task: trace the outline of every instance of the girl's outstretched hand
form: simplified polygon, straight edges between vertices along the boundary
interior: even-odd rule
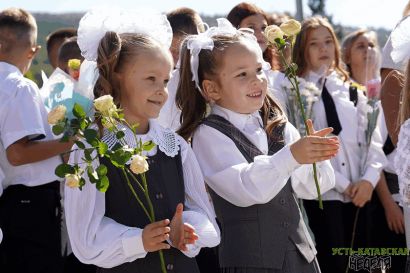
[[[309,136],[301,138],[290,146],[291,153],[297,162],[301,164],[309,164],[322,161],[327,160],[333,157],[337,154],[339,147],[339,142],[337,136],[327,137],[333,130],[333,128],[325,128],[318,131],[314,130],[312,121],[307,119],[308,130],[311,134]]]
[[[170,224],[171,231],[170,232],[170,240],[173,246],[177,248],[182,251],[187,251],[187,244],[194,244],[198,237],[194,229],[191,225],[187,223],[183,223],[182,215],[183,211],[183,204],[179,203],[176,208],[175,214]]]
[[[142,235],[143,245],[146,252],[152,252],[164,249],[169,249],[170,245],[165,242],[169,237],[170,227],[167,225],[171,222],[167,219],[148,224],[143,230]]]

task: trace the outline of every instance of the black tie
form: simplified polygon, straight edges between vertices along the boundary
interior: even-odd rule
[[[332,97],[329,93],[326,87],[326,80],[325,80],[321,94],[324,105],[328,126],[333,128],[334,129],[332,133],[338,136],[342,129],[336,109],[336,107]]]

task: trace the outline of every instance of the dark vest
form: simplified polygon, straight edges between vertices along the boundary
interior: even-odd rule
[[[149,170],[146,174],[150,197],[154,207],[156,220],[162,220],[166,218],[171,220],[175,212],[176,207],[178,203],[184,203],[185,196],[185,192],[181,159],[180,153],[174,158],[168,156],[158,149],[156,154],[148,159],[149,166]],[[110,185],[105,195],[106,210],[104,215],[119,223],[127,226],[136,227],[143,229],[149,222],[149,220],[132,194],[128,186],[121,170],[112,165],[106,158],[100,158],[101,163],[106,165],[108,169],[108,177],[110,181]],[[100,268],[98,272],[120,273],[161,273],[160,261],[158,252],[150,252],[143,258],[109,269]],[[199,272],[195,259],[189,258],[183,254],[179,249],[172,248],[169,250],[163,250],[167,271],[181,273],[192,272],[196,273]],[[139,188],[135,184],[134,189],[146,205],[145,199]]]
[[[285,258],[285,253],[289,250],[298,249],[307,262],[311,262],[315,256],[315,249],[309,243],[306,227],[303,220],[289,180],[283,188],[273,199],[266,203],[243,207],[236,206],[227,201],[211,190],[210,191],[217,217],[221,224],[221,241],[219,252],[220,266],[224,268],[231,267],[243,267],[281,269]],[[203,123],[221,132],[231,139],[249,163],[253,162],[254,157],[263,154],[240,131],[228,121],[218,115],[211,115],[203,121]],[[269,141],[269,156],[280,150],[284,145],[283,131],[285,124],[274,129],[273,137]]]

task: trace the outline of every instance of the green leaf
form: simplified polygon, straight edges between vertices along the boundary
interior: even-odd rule
[[[84,136],[86,139],[88,143],[92,145],[92,142],[97,139],[97,135],[98,135],[96,130],[92,129],[85,129],[84,132]]]
[[[62,137],[60,141],[63,142],[68,142],[70,139],[70,137],[66,132],[63,137]]]
[[[86,129],[88,124],[87,120],[85,119],[81,119],[79,124],[79,128],[82,130]]]
[[[74,116],[80,119],[82,119],[86,117],[86,114],[83,108],[80,104],[76,103],[75,103],[73,108],[73,112]]]
[[[119,143],[117,143],[113,146],[112,150],[115,151],[121,149],[122,149],[123,146]]]
[[[84,152],[84,154],[86,161],[90,162],[92,161],[92,157],[91,154],[93,151],[93,149],[85,149]]]
[[[105,143],[101,141],[101,142],[98,143],[98,152],[100,156],[105,155],[108,149],[108,145]]]
[[[133,154],[130,152],[119,149],[120,150],[116,150],[110,157],[110,159],[114,166],[118,167],[119,168],[124,168],[125,164],[129,161]]]
[[[97,167],[96,171],[99,176],[101,177],[106,176],[106,175],[108,171],[107,167],[103,164],[101,164],[101,165]]]
[[[74,174],[75,172],[75,171],[74,167],[68,164],[64,163],[58,165],[55,170],[55,174],[59,177],[61,178],[65,178],[66,174]]]
[[[149,151],[153,149],[156,145],[153,141],[147,141],[143,143],[142,148],[145,151]]]
[[[82,177],[81,176],[79,183],[79,189],[82,190],[82,188],[85,184],[86,182],[84,178]]]
[[[75,144],[81,149],[85,149],[85,146],[83,142],[79,141],[75,141]]]
[[[124,131],[118,131],[116,134],[116,138],[119,140],[125,137],[125,135]]]
[[[64,131],[64,126],[61,125],[61,124],[57,124],[53,126],[52,129],[52,130],[55,135],[59,135],[63,133]]]
[[[87,168],[87,172],[89,179],[91,183],[98,183],[99,177],[96,171],[90,166],[88,167]]]
[[[101,177],[99,181],[96,184],[96,188],[101,192],[105,193],[107,190],[109,186],[109,180],[107,176],[102,176],[104,177]]]

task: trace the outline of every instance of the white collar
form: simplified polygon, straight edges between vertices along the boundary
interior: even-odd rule
[[[163,128],[155,119],[149,119],[149,131],[145,134],[137,134],[137,140],[141,139],[143,142],[151,140],[156,144],[158,148],[168,156],[173,157],[179,153],[180,147],[180,140],[177,136],[172,130],[168,128]],[[124,131],[125,135],[124,139],[130,147],[136,147],[135,137],[132,131],[126,125],[119,124],[118,127],[119,129]],[[104,129],[104,135],[102,139],[109,147],[111,150],[117,142],[115,134],[111,132],[107,129]]]
[[[241,130],[243,130],[247,122],[249,122],[249,119],[252,119],[255,124],[257,122],[260,127],[263,128],[263,124],[259,111],[256,111],[252,113],[248,114],[244,114],[238,113],[222,107],[218,105],[214,104],[211,109],[211,113],[223,117],[231,123],[236,127]]]
[[[0,72],[17,73],[22,76],[23,76],[22,72],[14,65],[6,62],[1,62],[0,60]]]

